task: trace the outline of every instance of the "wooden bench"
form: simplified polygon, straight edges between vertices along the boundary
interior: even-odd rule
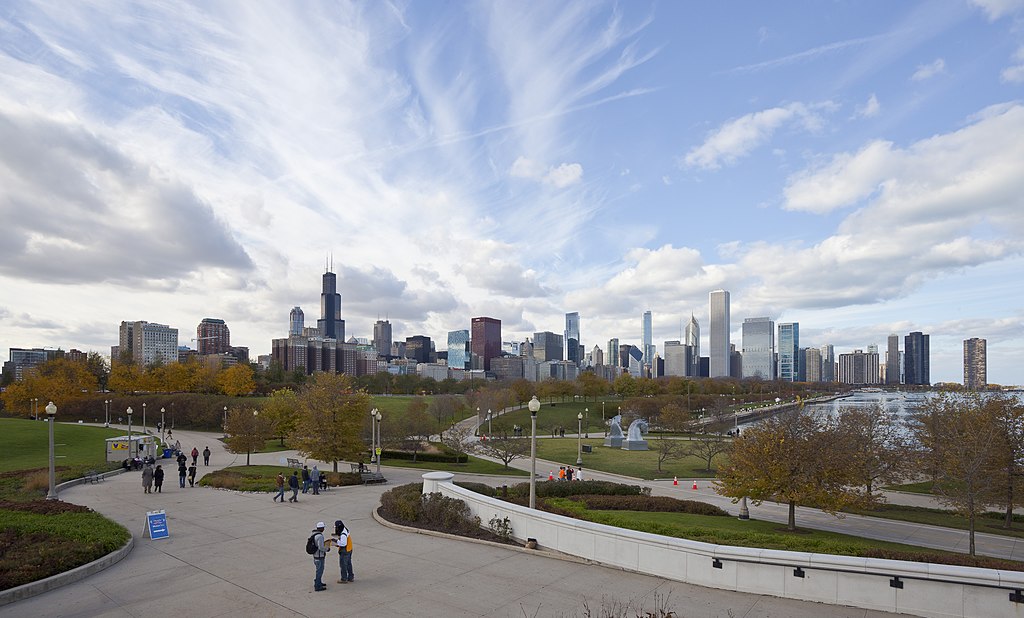
[[[365,472],[361,473],[362,484],[382,484],[388,482],[385,478],[382,473],[372,472]]]
[[[364,464],[354,463],[350,463],[350,473],[356,473],[361,474],[364,472],[368,471],[368,467]]]
[[[302,466],[299,460],[295,458],[287,458],[287,465],[290,467],[297,468],[301,468]]]
[[[85,472],[83,476],[86,481],[92,484],[97,483],[103,479],[99,472],[95,470],[90,470]]]

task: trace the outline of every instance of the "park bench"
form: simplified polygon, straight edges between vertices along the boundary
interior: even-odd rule
[[[380,483],[382,484],[387,482],[385,478],[382,473],[372,472],[365,472],[361,473],[362,484],[376,484]]]
[[[287,465],[290,467],[297,468],[301,468],[302,466],[299,460],[295,458],[287,458]]]
[[[104,479],[97,470],[89,470],[83,474],[85,480],[90,483],[97,483]]]

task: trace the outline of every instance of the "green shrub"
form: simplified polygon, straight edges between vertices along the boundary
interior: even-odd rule
[[[453,453],[446,452],[440,453],[426,453],[420,452],[415,454],[415,461],[420,462],[445,463],[468,463],[468,456],[465,454],[457,455]],[[414,453],[406,451],[384,450],[382,453],[382,459],[414,460]]]
[[[650,489],[634,485],[627,485],[606,481],[589,480],[591,481],[548,481],[536,483],[536,496],[541,497],[565,497],[577,495],[650,495]],[[529,495],[529,483],[520,483],[509,489],[510,497],[519,498]]]
[[[382,494],[381,501],[380,514],[389,520],[454,533],[476,531],[481,525],[479,518],[472,515],[467,504],[461,500],[444,496],[440,493],[422,494],[422,484],[414,483],[396,487]]]
[[[283,473],[286,478],[290,476],[293,469],[281,466],[237,466],[207,473],[199,482],[200,485],[240,491],[259,492],[269,492],[276,491],[276,480],[278,473]],[[333,487],[358,485],[362,484],[362,477],[357,473],[346,473],[327,471],[321,471],[327,478],[328,484]]]
[[[382,494],[381,501],[380,514],[390,521],[395,521],[401,523],[412,523],[417,521],[422,508],[422,483],[413,483],[395,487]]]
[[[483,483],[471,482],[454,482],[455,485],[477,493],[491,497],[496,497],[498,494],[498,490],[491,486]]]
[[[906,560],[931,563],[951,565],[1015,571],[1024,571],[1024,563],[983,556],[971,556],[964,554],[948,554],[900,551],[883,549],[864,549],[858,554],[863,557],[879,558],[894,560]]]
[[[571,497],[572,500],[583,503],[588,510],[615,510],[661,512],[673,512],[717,516],[728,516],[727,512],[717,506],[703,502],[688,500],[682,500],[669,497],[640,495],[580,495]]]

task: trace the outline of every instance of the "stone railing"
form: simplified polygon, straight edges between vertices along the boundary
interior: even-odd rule
[[[495,517],[509,519],[515,539],[536,539],[537,545],[601,564],[702,586],[869,609],[933,617],[1002,616],[1024,616],[1024,572],[985,569],[902,561],[717,545],[635,531],[561,516],[501,501],[454,485],[452,473],[432,472],[423,475],[423,493],[437,493],[463,500],[484,524]]]

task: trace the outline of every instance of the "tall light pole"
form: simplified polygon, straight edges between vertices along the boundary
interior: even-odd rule
[[[223,434],[226,439],[226,431],[227,413],[228,409],[226,405],[223,408],[223,426],[222,424]]]
[[[257,416],[258,418],[258,410],[253,410],[253,430],[255,434]],[[251,443],[250,444],[250,448],[247,449],[247,459],[246,466],[250,465]]]
[[[146,430],[146,413],[147,405],[145,402],[142,404],[143,410],[143,434],[147,433]]]
[[[377,453],[377,435],[376,437],[377,425],[376,416],[378,412],[377,407],[370,410],[371,424],[371,463],[375,462],[378,458]]]
[[[164,442],[164,436],[166,431],[165,418],[165,408],[161,407],[160,411],[161,413],[161,444],[165,443]]]
[[[110,418],[109,407],[111,402],[109,399],[104,401],[105,407],[105,421],[104,426],[107,427],[109,426]]]
[[[376,413],[375,417],[377,428],[377,439],[376,470],[379,475],[380,473],[381,465],[382,447],[381,426],[382,416],[380,412],[375,409]]]
[[[133,410],[129,405],[126,412],[128,419],[128,440],[129,462],[130,467],[134,459],[133,447],[132,440],[132,435],[131,422]]]
[[[530,484],[529,507],[534,510],[536,501],[536,417],[541,405],[535,394],[527,404],[531,415],[531,469]]]
[[[602,401],[602,423],[604,423],[605,419],[605,401]]]
[[[478,421],[481,420],[480,417],[481,415],[481,411],[480,407],[477,407],[476,410]]]
[[[584,437],[588,438],[589,440],[589,408],[587,407],[584,412],[585,419],[588,425],[588,428],[586,433]]]
[[[579,413],[577,417],[578,419],[578,454],[576,462],[577,466],[581,466],[583,462],[582,461],[582,452],[581,448],[582,444],[581,441],[583,413]]]
[[[38,420],[38,398],[31,398],[32,406],[32,414],[33,420]]]
[[[491,422],[492,416],[492,412],[489,408],[487,411],[488,429],[488,436],[492,436]]]
[[[54,500],[58,499],[55,481],[55,463],[54,440],[54,425],[57,408],[52,401],[47,404],[45,409],[49,426],[49,489],[46,500]]]

